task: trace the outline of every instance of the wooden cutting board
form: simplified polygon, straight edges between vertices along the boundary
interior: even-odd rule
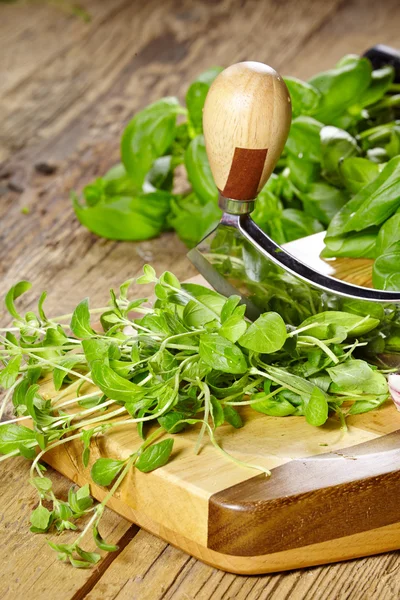
[[[330,418],[324,427],[316,428],[308,425],[302,417],[275,418],[262,415],[244,406],[241,413],[246,426],[237,430],[227,424],[217,429],[216,437],[223,448],[239,459],[272,469],[272,476],[268,478],[250,469],[238,467],[226,459],[205,441],[200,454],[196,456],[193,451],[198,432],[195,428],[175,436],[174,450],[170,462],[156,471],[146,474],[133,469],[109,504],[112,509],[143,528],[209,564],[233,573],[256,574],[297,568],[358,557],[400,548],[400,414],[389,400],[378,411],[348,418],[349,432],[342,434],[337,418]],[[81,458],[82,445],[75,441],[60,447],[45,456],[45,461],[80,486],[90,482],[92,494],[101,501],[107,490],[93,484],[90,478],[91,464],[99,457],[125,458],[142,444],[134,426],[130,425],[93,439],[90,466],[84,468]],[[327,263],[311,258],[322,242],[321,235],[314,236],[314,248],[294,242],[287,246],[291,252],[324,272],[366,286],[371,278],[371,260],[339,260]]]

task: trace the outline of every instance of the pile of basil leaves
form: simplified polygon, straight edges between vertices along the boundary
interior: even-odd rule
[[[257,223],[280,244],[327,229],[323,257],[363,257],[375,259],[373,277],[374,287],[390,290],[400,289],[400,84],[394,83],[394,71],[390,65],[374,70],[368,58],[348,54],[331,70],[316,75],[307,83],[293,77],[285,77],[293,102],[293,121],[284,152],[272,176],[260,194],[253,215]],[[212,68],[199,76],[189,87],[184,108],[175,97],[164,98],[136,114],[123,131],[121,143],[121,163],[84,188],[82,199],[73,194],[74,209],[80,222],[94,233],[107,238],[122,240],[143,240],[159,235],[163,230],[173,229],[188,246],[193,246],[219,218],[218,195],[207,160],[202,129],[202,110],[209,87],[222,68]],[[174,180],[179,165],[184,166],[190,187],[185,193],[175,193]]]

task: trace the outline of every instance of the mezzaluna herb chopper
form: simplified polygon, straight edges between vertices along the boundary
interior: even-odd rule
[[[256,62],[242,62],[229,67],[219,74],[210,88],[204,108],[203,123],[206,147],[212,173],[220,195],[220,206],[224,212],[218,226],[187,255],[200,272],[216,290],[227,296],[239,293],[247,307],[248,318],[255,319],[262,311],[273,310],[280,313],[287,322],[297,325],[311,315],[325,311],[340,310],[368,315],[384,310],[388,326],[386,336],[393,335],[393,329],[397,327],[400,308],[400,291],[383,291],[357,286],[323,274],[300,261],[286,250],[277,244],[255,224],[250,215],[255,205],[256,198],[271,174],[285,145],[291,122],[291,102],[289,93],[282,77],[272,67]]]

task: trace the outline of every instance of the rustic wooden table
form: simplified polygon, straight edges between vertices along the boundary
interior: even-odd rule
[[[125,122],[142,106],[164,95],[183,95],[188,82],[211,64],[225,65],[248,58],[270,63],[282,72],[304,78],[335,63],[346,52],[360,52],[378,42],[399,46],[400,6],[398,0],[373,2],[358,0],[284,0],[226,0],[222,1],[158,0],[82,0],[92,19],[87,23],[43,2],[0,5],[0,270],[3,292],[18,279],[32,280],[36,294],[48,289],[48,312],[67,313],[83,296],[90,296],[93,305],[104,305],[110,287],[139,272],[144,261],[153,263],[160,271],[171,267],[180,279],[195,274],[185,255],[185,247],[171,234],[137,244],[111,242],[94,237],[75,220],[68,194],[103,172],[117,160],[119,135]],[[292,599],[397,599],[400,595],[400,552],[334,565],[260,577],[237,576],[220,572],[194,559],[108,511],[105,518],[104,535],[120,547],[119,552],[108,556],[92,571],[74,570],[58,562],[42,536],[27,534],[29,513],[36,501],[34,489],[27,485],[27,463],[22,459],[2,465],[0,484],[0,540],[1,562],[0,595],[2,599],[128,599]],[[60,495],[68,489],[69,482],[56,473],[51,473]],[[40,163],[50,163],[56,169],[47,175],[40,171]]]

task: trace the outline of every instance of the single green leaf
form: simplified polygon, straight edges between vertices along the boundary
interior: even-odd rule
[[[393,66],[390,65],[386,65],[381,68],[373,70],[371,76],[371,81],[369,86],[359,100],[358,103],[363,107],[371,105],[377,102],[386,94],[394,80],[394,75],[395,75]]]
[[[321,161],[321,152],[320,131],[323,126],[323,124],[311,117],[303,116],[299,116],[293,120],[288,138],[285,147],[289,153],[299,158],[318,163]]]
[[[164,465],[168,462],[173,446],[174,442],[172,438],[167,439],[152,445],[145,449],[140,455],[135,464],[136,468],[145,473],[152,471]]]
[[[237,411],[232,407],[228,405],[223,406],[224,417],[225,421],[237,429],[243,427],[243,422],[241,417]]]
[[[400,156],[390,160],[378,176],[370,183],[362,188],[334,217],[329,226],[327,233],[327,239],[330,237],[336,237],[352,231],[360,231],[374,225],[379,225],[389,218],[400,207]]]
[[[94,361],[91,366],[92,372],[92,378],[95,383],[108,398],[122,402],[134,402],[138,401],[144,397],[147,391],[142,387],[117,374],[111,367],[99,361]]]
[[[365,186],[372,182],[379,175],[379,168],[378,164],[374,163],[367,159],[354,156],[350,156],[339,163],[339,169],[340,176],[347,190],[352,194],[356,194]]]
[[[135,241],[145,240],[159,235],[165,224],[167,216],[170,210],[170,205],[173,195],[166,191],[159,190],[155,192],[138,194],[134,196],[120,195],[108,198],[106,202],[101,202],[93,206],[85,205],[79,202],[77,198],[73,196],[73,204],[76,216],[82,224],[95,234],[109,239]]]
[[[334,391],[341,391],[349,393],[362,393],[380,395],[388,393],[388,385],[384,376],[377,371],[372,369],[364,360],[352,359],[327,369],[334,385]]]
[[[285,236],[285,242],[288,242],[320,232],[324,230],[323,226],[319,221],[319,220],[301,210],[295,209],[284,209],[282,212],[281,221]]]
[[[301,328],[315,323],[315,326],[307,330],[306,334],[321,339],[325,339],[331,335],[330,326],[334,325],[342,327],[345,329],[349,337],[356,337],[367,333],[379,325],[380,321],[377,319],[369,316],[365,317],[342,311],[326,311],[316,314],[303,321],[299,327]]]
[[[101,557],[98,553],[85,551],[81,548],[78,546],[75,548],[77,553],[87,562],[91,564],[95,564],[99,562],[101,558]]]
[[[70,325],[71,329],[75,335],[79,338],[85,338],[93,336],[95,333],[90,324],[90,316],[88,298],[83,299],[75,309],[73,313]]]
[[[14,301],[32,287],[31,283],[27,281],[21,281],[14,286],[10,288],[6,295],[5,300],[5,304],[8,311],[15,319],[22,320],[21,315],[17,311],[15,307]]]
[[[213,202],[204,203],[193,193],[182,196],[175,196],[171,201],[171,210],[168,219],[169,225],[174,229],[181,240],[189,247],[195,246],[218,222],[222,214],[217,204]]]
[[[15,356],[10,359],[7,365],[0,373],[0,386],[5,389],[9,389],[15,382],[18,376],[21,363],[21,354]]]
[[[49,478],[45,477],[33,477],[30,481],[30,482],[41,494],[45,494],[51,490],[52,488],[52,482]]]
[[[0,454],[7,454],[16,450],[22,445],[26,446],[27,443],[35,442],[35,432],[26,427],[10,423],[12,424],[0,424]]]
[[[288,88],[292,102],[292,108],[293,116],[296,117],[300,115],[312,115],[317,109],[321,98],[321,94],[317,88],[306,82],[300,80],[294,77],[284,77],[284,80]]]
[[[322,95],[318,109],[314,114],[315,118],[326,124],[337,125],[337,118],[351,106],[357,103],[362,97],[371,82],[371,75],[372,69],[371,64],[368,59],[356,57],[349,61],[343,61],[334,69],[319,74],[311,78],[309,82],[312,86],[317,88]]]
[[[241,301],[241,297],[237,295],[232,295],[227,299],[222,308],[220,316],[221,318],[221,322],[224,323],[233,313],[240,302]]]
[[[51,512],[46,508],[40,504],[36,509],[32,511],[30,518],[31,525],[37,530],[46,531],[50,524],[51,516]]]
[[[236,314],[234,313],[226,319],[220,328],[218,332],[219,334],[234,343],[240,339],[245,333],[247,329],[247,325],[241,314]]]
[[[125,461],[108,458],[99,458],[93,465],[91,471],[91,477],[95,483],[101,486],[107,486],[111,484],[111,483],[122,470],[125,465]]]
[[[305,212],[318,220],[325,225],[329,224],[331,220],[336,214],[346,203],[348,199],[345,191],[337,188],[324,181],[319,181],[310,185],[306,192],[300,192],[299,195],[303,204]]]
[[[348,132],[333,126],[326,126],[321,129],[320,133],[321,145],[322,167],[324,176],[327,180],[335,185],[341,185],[340,166],[340,161],[360,153],[360,149],[355,138],[351,136]]]
[[[93,535],[96,545],[102,550],[108,552],[113,552],[118,551],[119,547],[117,545],[113,545],[108,543],[103,539],[98,531],[97,525],[94,525],[93,530]]]
[[[217,334],[202,334],[200,337],[199,354],[203,361],[210,366],[215,369],[226,373],[239,374],[246,372],[247,368],[246,360],[240,349],[234,344],[225,338]]]
[[[182,412],[178,411],[171,411],[158,418],[159,424],[169,433],[175,434],[181,431],[186,428],[186,424],[179,422],[186,418],[186,414]]]
[[[258,412],[271,416],[280,417],[288,416],[294,413],[296,409],[290,402],[283,397],[276,397],[266,398],[267,394],[263,392],[256,394],[252,395],[251,400],[258,398],[260,401],[252,403],[251,407]]]
[[[352,258],[375,258],[377,251],[377,244],[378,228],[369,228],[367,230],[343,236],[325,238],[326,245],[321,254],[323,258],[345,257]]]
[[[328,417],[329,408],[326,396],[319,387],[315,387],[310,397],[305,396],[303,397],[305,417],[308,423],[314,426],[320,426],[324,424]]]
[[[376,259],[373,266],[373,274],[372,279],[374,287],[385,290],[400,291],[400,241],[395,245],[391,246],[390,249]]]
[[[121,139],[121,158],[127,172],[139,191],[142,186],[146,175],[156,159],[164,154],[172,143],[176,132],[176,119],[181,109],[178,100],[173,97],[167,97],[150,105],[135,115],[125,129]]]
[[[186,104],[189,115],[190,128],[193,130],[194,134],[202,133],[202,123],[203,109],[206,97],[211,84],[217,76],[222,71],[222,67],[212,67],[200,75],[198,77],[190,86],[186,94]]]
[[[214,182],[207,156],[204,139],[203,135],[197,135],[190,143],[185,152],[185,164],[188,178],[192,186],[194,192],[201,201],[205,204],[209,202],[213,202],[217,205],[218,197],[218,190]]]
[[[379,256],[385,253],[393,247],[397,247],[400,240],[400,211],[399,211],[384,223],[380,229],[377,239],[376,244],[376,255]]]
[[[212,395],[210,397],[210,410],[212,419],[214,424],[214,428],[222,426],[225,421],[225,417],[223,408],[219,400]]]
[[[251,324],[247,331],[239,340],[239,344],[244,347],[259,353],[272,353],[281,349],[285,342],[287,337],[286,327],[282,317],[277,313],[271,311],[260,316],[255,322]]]

